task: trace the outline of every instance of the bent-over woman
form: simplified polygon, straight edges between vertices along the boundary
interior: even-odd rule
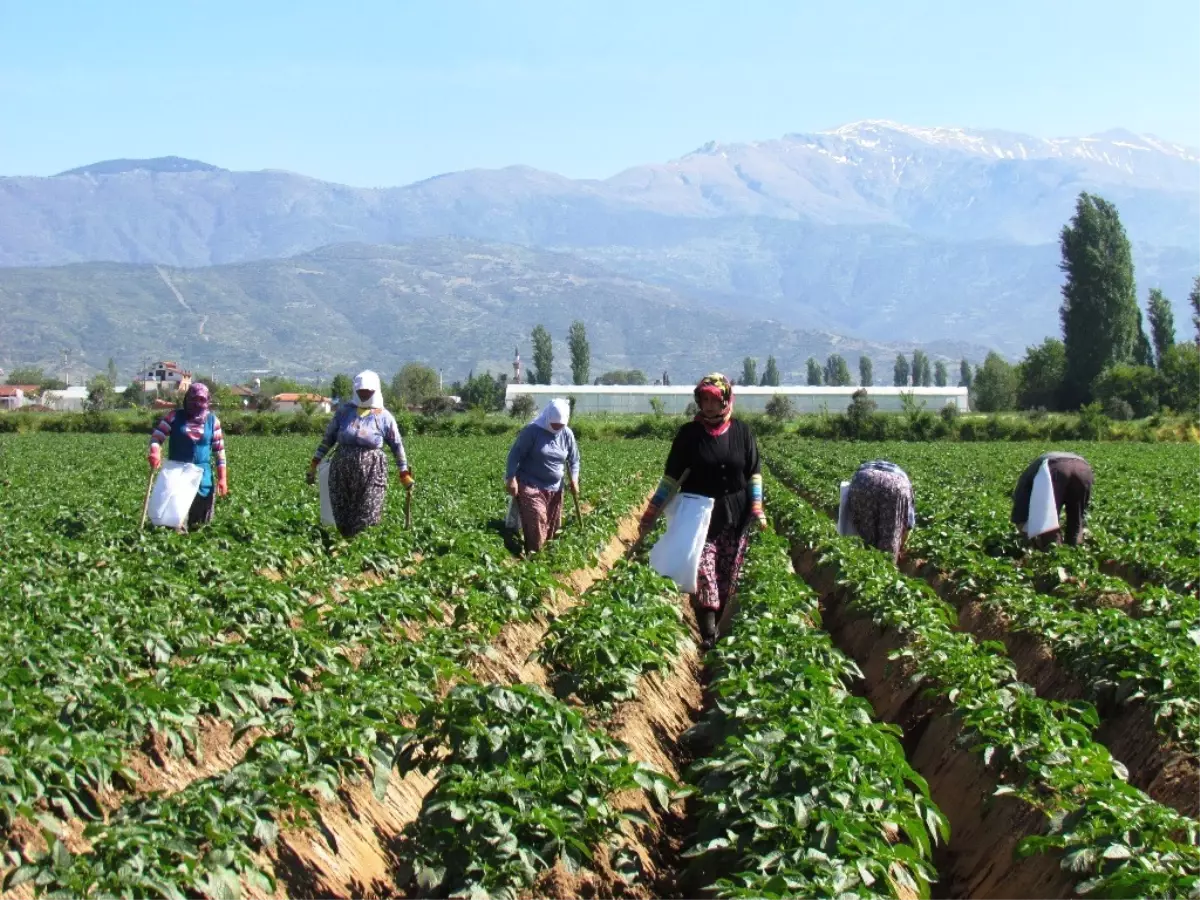
[[[1094,472],[1083,457],[1069,452],[1053,451],[1037,457],[1022,473],[1013,492],[1011,522],[1023,529],[1029,518],[1031,497],[1035,478],[1043,461],[1047,462],[1056,508],[1060,516],[1064,506],[1066,511],[1065,542],[1073,546],[1080,544],[1084,537],[1084,525],[1094,483]],[[1034,543],[1043,548],[1053,543],[1061,543],[1065,536],[1060,528],[1034,538]]]
[[[162,463],[162,444],[167,444],[167,457],[170,461],[195,464],[201,467],[203,474],[197,494],[189,510],[186,530],[211,521],[214,513],[215,495],[226,496],[228,492],[226,455],[222,427],[219,419],[210,409],[210,395],[208,387],[200,382],[194,382],[186,391],[182,408],[167,412],[152,432],[148,454],[150,468],[157,470]]]
[[[915,525],[915,500],[911,480],[899,466],[884,460],[874,460],[862,464],[856,471],[850,483],[846,498],[850,520],[855,530],[867,545],[891,554],[894,563],[898,563],[900,553],[910,531]]]
[[[750,525],[767,528],[762,502],[762,483],[759,453],[754,433],[746,423],[733,417],[733,386],[725,376],[717,372],[702,379],[694,390],[694,398],[699,411],[694,420],[682,426],[673,440],[662,479],[641,518],[640,535],[648,533],[672,493],[677,490],[714,498],[714,506],[698,570],[698,592],[691,597],[704,649],[710,649],[718,639],[717,624],[736,590],[748,544]]]
[[[580,469],[580,454],[574,434],[568,426],[570,406],[566,399],[553,399],[534,420],[519,432],[508,454],[505,477],[507,492],[517,500],[526,552],[537,552],[559,531],[562,515],[564,475],[569,472],[571,491],[577,495]]]
[[[374,371],[366,370],[355,377],[353,398],[340,406],[330,422],[310,464],[308,482],[315,481],[317,468],[332,446],[338,446],[329,468],[329,492],[336,525],[343,536],[349,538],[380,522],[387,492],[387,460],[382,448],[386,445],[391,451],[399,471],[399,479],[408,492],[412,490],[414,481],[408,465],[398,425],[393,415],[384,408],[380,378]]]

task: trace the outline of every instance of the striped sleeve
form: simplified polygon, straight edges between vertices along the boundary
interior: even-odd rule
[[[224,470],[227,464],[223,431],[219,418],[214,416],[213,426],[212,447],[212,451],[216,461],[216,466],[218,470]]]
[[[752,517],[763,519],[763,482],[761,473],[752,474],[749,484]]]
[[[152,432],[150,440],[152,445],[161,445],[166,441],[170,434],[174,420],[175,414],[175,410],[171,410],[164,415]]]

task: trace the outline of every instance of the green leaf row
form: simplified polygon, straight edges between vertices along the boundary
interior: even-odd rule
[[[644,791],[664,809],[687,792],[655,768],[630,760],[628,749],[588,725],[583,713],[560,702],[535,685],[502,686],[466,684],[454,688],[440,704],[427,708],[418,719],[398,760],[401,771],[437,771],[437,782],[416,821],[409,827],[401,854],[410,861],[413,876],[424,895],[516,898],[537,876],[560,862],[572,871],[591,864],[594,852],[607,850],[621,869],[621,829],[627,822],[645,822],[638,813],[615,802],[621,792]]]
[[[735,630],[712,650],[714,705],[694,730],[697,740],[713,747],[688,773],[699,790],[695,840],[684,855],[692,860],[693,880],[713,885],[723,897],[855,896],[901,898],[928,897],[937,873],[932,862],[935,844],[948,838],[948,824],[933,802],[924,779],[907,763],[898,728],[874,722],[870,704],[849,692],[848,683],[862,675],[855,663],[832,646],[829,636],[818,628],[817,597],[791,571],[784,539],[761,534],[750,551],[739,596],[741,606]]]
[[[356,668],[344,659],[344,647],[292,701],[239,710],[238,728],[265,727],[269,732],[254,744],[243,763],[223,775],[199,781],[167,799],[148,798],[123,807],[107,823],[88,826],[95,852],[72,858],[57,841],[48,857],[9,873],[10,884],[32,877],[44,888],[80,893],[93,889],[121,892],[136,884],[173,884],[186,892],[210,892],[225,881],[222,870],[257,878],[252,855],[270,842],[263,839],[287,821],[311,808],[314,790],[327,790],[365,765],[375,770],[377,788],[385,788],[395,739],[402,733],[399,718],[416,713],[433,700],[430,690],[450,677],[462,677],[464,664],[507,620],[531,616],[554,583],[554,573],[594,559],[615,529],[616,521],[644,496],[649,478],[628,476],[645,448],[634,448],[594,467],[587,497],[596,507],[581,529],[572,525],[538,557],[512,567],[478,547],[493,545],[487,533],[476,529],[473,541],[449,530],[436,530],[422,548],[436,558],[418,567],[411,582],[353,592],[318,619],[293,624],[299,629],[326,628],[329,641],[361,641],[370,651]],[[234,824],[221,820],[225,845],[238,849],[230,859],[206,856],[212,829],[191,826],[203,821],[209,809],[267,810],[267,815],[234,816]],[[452,627],[428,626],[417,645],[404,638],[404,627],[415,621],[441,621],[447,613],[456,619]],[[64,762],[91,771],[91,763],[66,752]],[[477,469],[490,464],[482,457],[475,457]],[[296,629],[276,633],[277,638],[293,636]],[[226,686],[208,682],[218,694]]]
[[[1045,701],[1016,679],[1013,666],[998,643],[978,644],[973,637],[955,629],[955,612],[923,582],[898,575],[888,556],[865,548],[859,540],[840,538],[830,518],[789,493],[776,479],[769,478],[774,516],[798,545],[818,554],[819,564],[833,569],[849,604],[879,625],[898,633],[906,642],[893,656],[907,661],[932,695],[943,699],[961,723],[961,738],[1003,781],[998,792],[1015,796],[1045,814],[1046,832],[1022,843],[1022,853],[1053,852],[1062,855],[1062,865],[1077,877],[1077,891],[1097,896],[1188,897],[1200,889],[1200,824],[1148,798],[1125,781],[1123,768],[1090,735],[1098,720],[1090,705]]]
[[[667,672],[691,640],[675,597],[679,593],[671,581],[660,576],[641,561],[622,558],[605,577],[590,588],[576,605],[554,620],[533,657],[550,669],[554,693],[562,699],[574,695],[586,705],[605,707],[636,696],[639,679],[650,671]]]
[[[1011,553],[1019,553],[1014,528],[1007,522],[1008,502],[986,493],[964,497],[959,480],[921,460],[905,460],[918,500],[919,526],[908,536],[907,555],[926,560],[949,579],[956,590],[1000,611],[1013,632],[1027,632],[1045,642],[1062,668],[1078,677],[1091,701],[1121,703],[1145,698],[1165,739],[1195,751],[1200,745],[1200,668],[1195,664],[1200,637],[1200,601],[1163,590],[1142,592],[1146,605],[1135,618],[1116,608],[1096,608],[1081,598],[1080,584],[1095,586],[1106,582],[1083,547],[1060,546],[1048,552],[1031,553],[1018,566],[1011,557],[991,555],[999,544],[1012,541]],[[787,458],[772,454],[772,464],[786,479],[811,496],[836,496],[836,472],[828,454],[824,466],[811,456]],[[1077,587],[1045,595],[1036,588],[1052,575],[1055,582]],[[851,473],[854,466],[842,460],[839,471]]]

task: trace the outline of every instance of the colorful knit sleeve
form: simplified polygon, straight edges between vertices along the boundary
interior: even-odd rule
[[[750,478],[749,485],[751,508],[751,513],[753,517],[760,519],[764,517],[763,506],[763,483],[761,474],[755,474]]]
[[[327,426],[322,440],[313,457],[314,462],[319,463],[333,446],[336,442],[337,436],[339,429],[340,409],[334,413]]]
[[[164,415],[152,432],[150,440],[151,445],[160,445],[164,443],[170,435],[176,411],[172,410]]]
[[[666,504],[673,491],[678,490],[679,484],[676,480],[664,475],[642,514],[642,521],[648,524],[653,523],[657,518]]]
[[[225,469],[227,464],[223,430],[219,418],[214,416],[213,426],[212,449],[213,454],[216,460],[216,466],[219,471]]]

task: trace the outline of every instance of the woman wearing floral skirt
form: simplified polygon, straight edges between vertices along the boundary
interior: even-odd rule
[[[748,543],[750,525],[763,529],[768,526],[763,512],[760,461],[755,435],[747,424],[733,417],[733,386],[720,372],[702,378],[693,393],[699,412],[695,420],[682,426],[674,438],[666,463],[664,476],[641,519],[640,534],[648,533],[671,494],[677,490],[714,498],[714,506],[698,570],[698,592],[691,596],[704,650],[712,647],[717,639],[717,624],[736,590]]]
[[[846,500],[851,523],[857,533],[867,545],[888,553],[896,563],[908,534],[915,525],[915,502],[911,480],[899,466],[884,460],[875,460],[861,464],[851,480]]]
[[[330,500],[339,533],[349,538],[380,522],[386,498],[387,482],[387,460],[382,448],[386,445],[391,450],[400,474],[399,479],[408,492],[412,490],[414,481],[409,469],[399,429],[394,416],[384,408],[380,379],[376,373],[368,370],[355,377],[353,399],[340,407],[330,422],[311,462],[308,477],[309,483],[315,482],[317,467],[335,443],[338,448],[330,464],[329,477]]]

